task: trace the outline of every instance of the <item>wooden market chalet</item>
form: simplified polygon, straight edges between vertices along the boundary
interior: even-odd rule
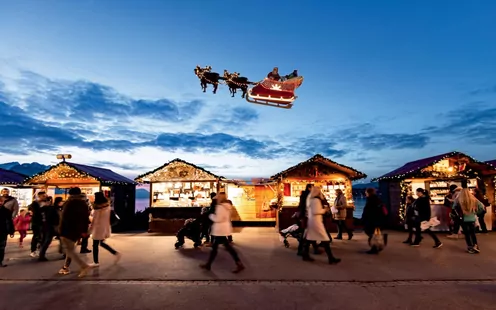
[[[67,199],[68,190],[73,187],[80,187],[83,193],[85,193],[90,201],[94,201],[94,193],[100,191],[104,193],[110,201],[115,211],[121,219],[119,226],[115,229],[128,229],[132,227],[135,214],[136,183],[133,181],[108,169],[86,165],[69,162],[64,160],[44,171],[27,178],[24,182],[25,184],[47,192],[50,196],[55,197],[60,196]]]
[[[454,184],[469,188],[480,188],[493,205],[495,201],[495,192],[496,170],[492,162],[481,162],[463,153],[457,151],[412,161],[372,181],[379,181],[379,189],[382,199],[390,209],[390,226],[399,227],[404,217],[406,197],[411,194],[416,199],[416,188],[422,188],[428,191],[431,199],[432,216],[437,216],[442,222],[436,229],[441,230],[448,230],[447,217],[448,219],[447,209],[443,206],[444,196],[448,194],[450,185]],[[492,211],[486,213],[486,223],[492,228]]]

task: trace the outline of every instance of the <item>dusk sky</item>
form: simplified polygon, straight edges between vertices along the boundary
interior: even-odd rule
[[[53,165],[56,153],[71,153],[74,162],[103,166],[132,177],[155,168],[175,158],[180,158],[227,177],[268,177],[318,153],[375,177],[413,160],[457,150],[481,160],[496,160],[496,1],[264,1],[260,0],[245,2],[193,0],[173,1],[160,0],[48,1],[30,0],[18,1],[0,0],[0,131],[3,137],[0,147],[0,162],[36,162]],[[288,110],[250,104],[238,96],[232,99],[225,85],[214,95],[210,88],[204,94],[192,69],[197,65],[211,65],[216,72],[236,71],[254,81],[262,80],[275,65],[286,75],[296,68],[304,79],[293,108]]]

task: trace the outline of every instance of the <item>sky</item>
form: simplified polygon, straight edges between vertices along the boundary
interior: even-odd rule
[[[233,178],[268,177],[319,153],[335,161],[366,173],[370,178],[377,177],[409,161],[457,150],[481,160],[496,159],[496,7],[495,1],[294,1],[266,1],[234,2],[191,0],[179,1],[81,0],[77,1],[37,0],[16,1],[0,0],[0,130],[4,140],[0,147],[0,162],[36,162],[54,165],[58,153],[71,153],[75,162],[110,168],[131,178],[179,157],[222,176]],[[192,69],[197,65],[211,65],[216,72],[235,71],[253,81],[261,80],[276,65],[284,75],[295,69],[305,78],[293,108],[288,110],[250,104],[238,95],[232,99],[225,85],[214,95],[210,88],[204,94]]]

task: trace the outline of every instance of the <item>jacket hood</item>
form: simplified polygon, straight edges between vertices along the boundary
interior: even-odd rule
[[[87,196],[83,194],[78,194],[80,195],[70,195],[68,198],[68,200],[78,200],[76,199],[82,200],[86,200],[87,198]]]

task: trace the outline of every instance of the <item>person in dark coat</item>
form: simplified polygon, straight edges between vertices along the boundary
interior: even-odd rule
[[[365,193],[366,195],[366,203],[362,215],[362,222],[364,229],[365,234],[368,236],[368,240],[369,244],[370,244],[375,232],[376,228],[382,229],[385,223],[385,215],[383,211],[381,199],[377,196],[375,188],[367,188]],[[374,246],[372,246],[370,250],[366,252],[369,254],[377,254],[381,251]]]
[[[84,277],[89,269],[91,267],[86,263],[76,254],[75,249],[77,241],[82,237],[87,237],[89,225],[88,206],[86,202],[86,196],[81,194],[81,190],[77,187],[69,189],[69,198],[64,204],[59,230],[61,241],[63,245],[66,256],[65,264],[61,270],[59,270],[59,274],[70,274],[69,267],[73,259],[81,268],[79,277]]]
[[[458,236],[458,233],[460,229],[460,226],[458,222],[452,220],[450,215],[453,209],[456,194],[455,193],[455,192],[458,187],[457,185],[453,184],[449,186],[449,193],[445,196],[444,201],[444,206],[448,208],[447,213],[447,220],[449,228],[450,234],[452,236]]]
[[[59,218],[58,207],[51,203],[49,198],[48,201],[42,206],[40,210],[42,217],[42,239],[40,252],[38,260],[41,261],[49,261],[46,257],[46,253],[55,236],[58,235],[57,228],[59,222]]]
[[[279,81],[281,80],[281,76],[280,76],[278,71],[278,67],[274,67],[274,69],[270,72],[269,73],[267,76],[267,78],[268,78],[275,81]]]
[[[211,239],[210,232],[212,224],[213,223],[209,217],[209,215],[215,213],[215,208],[217,201],[215,198],[217,193],[213,192],[210,194],[211,202],[211,203],[209,207],[203,212],[202,213],[202,232],[201,239],[202,241],[205,237],[205,241],[204,245],[206,246],[210,246],[211,244]]]
[[[89,234],[87,234],[87,235],[81,238],[81,243],[80,254],[85,254],[93,252],[88,248]],[[92,210],[91,205],[89,201],[86,196],[85,200],[88,208],[88,218],[90,217]]]
[[[406,199],[406,204],[405,221],[406,227],[409,234],[408,238],[402,243],[408,244],[412,244],[413,242],[414,227],[415,217],[414,206],[415,200],[413,196],[408,196]]]
[[[419,187],[416,191],[418,197],[414,204],[415,221],[413,223],[415,230],[415,240],[411,245],[415,247],[419,246],[422,239],[421,223],[424,221],[430,221],[431,217],[431,211],[430,200],[425,190]],[[433,247],[436,248],[440,248],[443,244],[438,238],[430,229],[426,229],[425,232],[433,239],[435,243]]]
[[[305,190],[301,192],[298,208],[298,214],[300,230],[304,231],[306,229],[307,223],[307,199],[310,193],[313,186],[313,184],[307,184]],[[304,234],[302,233],[300,238],[298,240],[299,243],[298,248],[297,255],[300,256],[303,254],[303,251],[305,244]],[[314,250],[316,248],[315,244],[314,246]]]
[[[34,258],[39,256],[38,248],[42,241],[42,229],[43,221],[41,211],[41,204],[45,203],[48,197],[45,191],[41,191],[37,193],[37,199],[29,205],[28,210],[31,214],[31,229],[33,234],[31,244],[31,252],[30,256]]]
[[[15,229],[12,217],[12,212],[4,206],[4,198],[0,196],[0,267],[4,267],[8,266],[3,263],[5,253],[5,249],[7,244],[7,240],[8,236],[14,238]]]
[[[487,207],[491,205],[490,203],[479,188],[475,188],[474,191],[474,195],[477,200],[483,204],[484,208],[483,212],[477,213],[478,221],[479,219],[480,228],[480,232],[483,233],[488,233],[487,227],[484,219],[485,215],[487,212]]]

